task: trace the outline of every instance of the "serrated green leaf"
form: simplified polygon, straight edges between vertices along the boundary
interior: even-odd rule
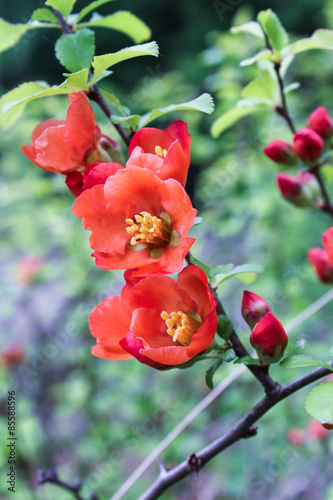
[[[96,27],[107,28],[122,32],[132,39],[136,43],[141,43],[151,38],[151,30],[145,23],[132,13],[127,11],[118,11],[118,12],[104,17],[97,14],[94,15],[90,21],[78,24],[78,27]]]
[[[254,56],[241,61],[240,64],[242,67],[251,65],[260,60],[270,60],[272,55],[272,53],[271,51],[267,49],[264,49],[260,51]]]
[[[94,75],[93,82],[95,82],[97,77],[104,71],[109,68],[120,62],[133,58],[143,56],[152,56],[157,57],[159,52],[158,46],[156,42],[150,42],[145,44],[128,47],[121,50],[117,52],[94,57],[92,64],[94,71]]]
[[[258,359],[254,359],[250,356],[249,355],[247,356],[243,356],[245,357],[237,358],[238,359],[234,360],[234,364],[238,364],[243,363],[247,365],[260,365],[259,361]]]
[[[224,339],[224,340],[228,340],[232,334],[233,332],[233,325],[229,318],[227,316],[223,316],[219,315],[218,318],[217,331],[217,335]]]
[[[212,272],[212,268],[204,264],[193,256],[191,256],[189,260],[190,260],[191,264],[195,265],[199,267],[205,272],[208,277],[213,277],[214,275]]]
[[[5,19],[0,18],[0,53],[14,46],[19,40],[30,28],[27,24],[11,24],[4,20]]]
[[[136,114],[137,115],[122,116],[112,115],[111,119],[112,123],[116,124],[120,123],[124,125],[127,124],[129,128],[130,127],[134,129],[138,126],[139,122],[140,122],[141,116]]]
[[[222,115],[212,124],[211,129],[211,133],[214,138],[216,138],[232,126],[243,117],[250,115],[256,112],[264,110],[261,106],[254,106],[252,107],[236,107],[231,109]]]
[[[255,98],[266,99],[274,102],[274,98],[277,85],[277,81],[271,74],[268,70],[265,70],[254,80],[249,83],[241,92],[242,97],[249,98]]]
[[[95,49],[95,44],[94,31],[87,29],[83,29],[71,34],[64,34],[56,41],[55,50],[56,56],[60,63],[70,71],[74,73],[86,68],[90,68]]]
[[[313,388],[307,396],[305,403],[305,410],[314,418],[320,422],[325,423],[333,423],[333,382],[325,382]]]
[[[291,54],[297,54],[305,51],[317,49],[333,50],[333,30],[324,29],[316,30],[310,38],[306,38],[299,40],[291,45]]]
[[[218,358],[216,362],[207,370],[205,377],[206,384],[209,389],[213,389],[213,378],[215,374],[218,369],[222,364],[222,359],[220,358]]]
[[[57,17],[50,9],[44,8],[40,8],[38,9],[37,9],[33,12],[31,17],[31,21],[35,21],[46,22],[55,23],[59,24],[59,21]]]
[[[68,15],[72,12],[73,7],[76,2],[76,0],[47,0],[44,4],[55,9],[61,12],[67,20]]]
[[[232,27],[230,31],[233,34],[245,33],[249,33],[261,39],[264,39],[264,34],[260,24],[255,21],[251,21],[244,24],[237,26]]]
[[[185,103],[177,104],[173,104],[166,107],[154,109],[150,112],[142,116],[139,124],[139,128],[145,127],[149,123],[155,119],[161,116],[171,112],[185,110],[189,110],[200,111],[209,114],[213,113],[214,107],[214,103],[211,95],[206,93],[193,100]]]
[[[74,91],[87,89],[88,74],[88,70],[85,69],[75,74],[66,75],[69,77],[59,86],[54,86],[50,87],[46,82],[28,82],[24,83],[18,87],[3,95],[0,100],[0,127],[4,129],[9,128],[22,114],[27,103],[32,100],[44,97],[55,95],[67,94]]]
[[[227,273],[223,273],[216,275],[214,282],[211,286],[217,287],[221,285],[225,281],[231,278],[235,277],[239,279],[244,283],[248,284],[255,280],[257,274],[263,272],[264,268],[258,264],[245,264],[238,266],[234,267],[231,271]]]
[[[80,11],[77,16],[77,23],[87,15],[94,10],[101,6],[115,0],[98,0],[91,2],[91,3]]]
[[[329,369],[333,372],[333,367],[332,367],[323,361],[313,356],[305,355],[293,355],[284,359],[280,364],[283,368],[296,368],[314,366],[322,366]]]
[[[258,15],[257,19],[260,24],[270,43],[274,49],[279,51],[288,44],[288,34],[282,25],[277,15],[270,8],[265,11],[261,11]]]

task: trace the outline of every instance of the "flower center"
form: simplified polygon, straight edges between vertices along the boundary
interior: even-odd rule
[[[159,145],[155,147],[155,151],[156,155],[163,159],[166,157],[168,151],[166,149],[162,149]]]
[[[201,323],[189,315],[181,311],[173,312],[169,315],[166,311],[161,312],[161,317],[165,322],[167,327],[167,331],[168,335],[172,336],[174,342],[178,341],[178,342],[184,346],[188,346],[190,343],[193,335],[198,329]]]
[[[126,223],[130,225],[125,229],[128,233],[133,235],[130,242],[132,246],[139,244],[143,244],[151,248],[162,248],[169,245],[172,231],[171,225],[167,221],[152,215],[149,212],[143,211],[139,214],[134,216],[135,222],[131,219],[126,219]]]

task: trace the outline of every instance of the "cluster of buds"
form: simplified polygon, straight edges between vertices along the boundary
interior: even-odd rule
[[[289,167],[295,165],[301,160],[302,163],[311,166],[318,160],[324,150],[325,146],[328,146],[333,134],[333,120],[324,107],[318,107],[309,117],[306,123],[307,127],[296,132],[293,138],[293,144],[283,140],[274,140],[265,147],[264,152],[272,161],[284,166]]]
[[[265,364],[270,364],[278,362],[282,358],[288,343],[288,337],[280,321],[272,314],[271,309],[267,302],[259,296],[252,292],[244,291],[242,303],[242,313],[243,317],[252,330],[250,337],[250,342],[252,346],[256,351],[261,362]]]
[[[307,253],[307,257],[311,265],[315,271],[319,280],[324,283],[331,284],[333,283],[333,228],[329,228],[322,236],[324,248],[317,247],[309,249]]]

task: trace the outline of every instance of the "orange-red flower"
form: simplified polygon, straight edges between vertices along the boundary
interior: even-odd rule
[[[31,137],[32,145],[22,145],[22,152],[34,163],[43,169],[52,172],[64,174],[75,171],[83,171],[85,167],[94,162],[99,161],[112,161],[106,150],[105,141],[109,142],[114,146],[118,144],[107,137],[101,135],[101,131],[96,124],[94,113],[84,93],[80,92],[76,92],[68,95],[68,99],[70,103],[67,113],[66,120],[50,119],[44,121],[37,126],[34,130]]]
[[[126,359],[130,357],[135,357],[141,362],[157,368],[182,364],[205,351],[213,341],[217,327],[216,303],[208,285],[207,278],[203,270],[196,266],[190,265],[185,268],[179,273],[177,282],[167,276],[157,276],[133,280],[129,273],[125,273],[126,284],[120,297],[114,296],[107,298],[92,311],[89,318],[90,329],[93,336],[97,337],[97,342],[92,351],[94,355],[107,359]]]
[[[197,211],[193,208],[189,197],[180,183],[172,179],[163,181],[150,170],[137,167],[124,168],[120,169],[108,178],[104,185],[97,185],[83,192],[76,200],[73,206],[73,214],[82,218],[84,228],[91,230],[90,243],[97,266],[104,269],[133,269],[133,276],[145,276],[153,274],[166,274],[176,272],[181,269],[184,257],[195,240],[186,236],[194,221]]]
[[[129,148],[129,159],[126,166],[138,166],[150,169],[163,180],[171,178],[178,180],[181,184],[185,184],[190,163],[190,148],[191,138],[187,130],[187,124],[182,121],[176,121],[164,130],[153,128],[144,128],[138,131],[132,138]]]
[[[76,171],[71,172],[67,174],[65,182],[71,193],[75,196],[79,196],[84,190],[89,189],[94,186],[100,184],[105,184],[106,180],[110,175],[114,175],[119,169],[123,169],[124,167],[118,163],[110,162],[96,162],[91,164],[85,169],[83,173]]]

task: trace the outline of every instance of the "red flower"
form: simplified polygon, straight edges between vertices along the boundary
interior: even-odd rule
[[[296,153],[302,160],[307,161],[311,161],[317,158],[323,152],[324,144],[322,139],[313,129],[305,128],[295,133],[294,137],[293,148]]]
[[[177,282],[167,276],[155,276],[133,281],[128,272],[124,274],[127,282],[120,297],[110,297],[106,299],[94,309],[90,315],[89,321],[91,332],[97,339],[97,344],[93,349],[93,354],[108,359],[125,359],[132,356],[136,358],[141,362],[157,368],[182,364],[205,351],[213,341],[217,328],[216,303],[208,286],[207,277],[202,269],[196,266],[190,265],[185,268],[179,273]]]
[[[93,110],[83,92],[77,92],[68,95],[68,99],[70,103],[67,113],[66,120],[50,119],[44,121],[35,128],[31,137],[32,145],[22,145],[22,152],[34,163],[45,170],[52,172],[64,174],[78,170],[82,170],[89,164],[99,160],[111,160],[105,149],[106,140],[115,147],[117,143],[106,137],[101,135],[101,131],[96,124]],[[101,146],[99,147],[100,140],[102,140]]]
[[[323,233],[322,238],[323,244],[326,251],[331,264],[332,264],[333,267],[333,227]]]
[[[194,221],[197,212],[192,206],[190,199],[181,185],[173,179],[162,181],[151,170],[137,167],[121,169],[107,179],[105,185],[98,185],[83,192],[76,200],[73,206],[73,214],[82,218],[84,228],[91,230],[90,243],[94,251],[97,266],[104,269],[133,269],[133,276],[145,276],[153,274],[166,274],[176,272],[181,269],[184,257],[195,240],[186,236]]]
[[[186,181],[188,169],[190,164],[190,148],[191,138],[187,131],[187,124],[182,121],[176,121],[164,130],[153,128],[144,128],[138,131],[132,138],[129,148],[129,153],[130,157],[126,166],[138,166],[150,169],[163,180],[171,178],[177,180],[184,185]]]
[[[292,145],[287,142],[283,140],[274,140],[265,147],[264,152],[266,156],[270,158],[274,162],[291,166],[297,164],[298,160],[297,156],[294,151]]]
[[[287,347],[288,339],[287,335],[280,321],[270,312],[269,312],[261,318],[252,331],[250,337],[250,344],[256,349],[259,359],[265,363],[275,363],[281,359],[286,348]]]
[[[333,283],[333,266],[330,261],[327,253],[325,249],[319,248],[310,248],[307,253],[307,257],[310,263],[314,269],[320,281],[327,283]]]
[[[78,196],[85,190],[100,184],[105,184],[106,180],[110,175],[114,175],[119,169],[123,169],[124,167],[118,163],[110,162],[96,162],[91,164],[85,169],[83,173],[76,171],[71,172],[67,174],[65,182],[70,191],[74,196]]]
[[[333,134],[333,120],[330,116],[325,108],[321,106],[316,109],[309,117],[306,123],[307,127],[314,130],[318,134],[325,140],[330,138]]]
[[[252,292],[244,291],[242,302],[242,313],[243,317],[250,327],[253,328],[258,321],[266,314],[271,311],[271,309],[267,302],[259,296]]]
[[[306,207],[313,206],[320,207],[322,203],[322,199],[320,197],[320,187],[318,182],[314,175],[307,172],[304,174],[300,169],[296,177],[292,175],[284,173],[281,173],[276,176],[277,184],[282,196],[291,203],[299,207]]]

